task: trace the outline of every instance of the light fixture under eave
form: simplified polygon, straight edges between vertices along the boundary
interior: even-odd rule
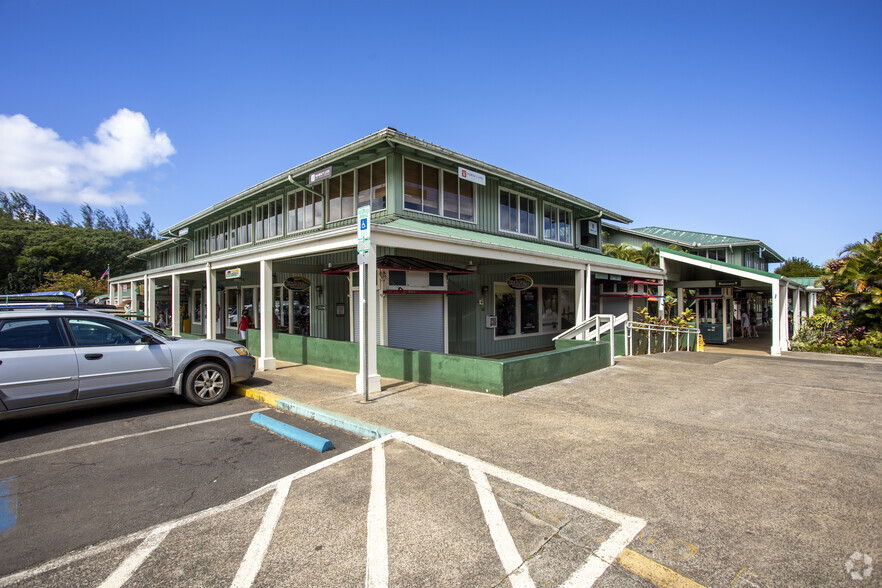
[[[472,272],[477,271],[477,267],[473,262],[471,259],[468,264],[469,265],[466,265],[464,269],[465,269]]]

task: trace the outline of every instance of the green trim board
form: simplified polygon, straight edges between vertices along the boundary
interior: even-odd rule
[[[403,380],[466,389],[504,396],[519,391],[608,367],[609,363],[609,341],[557,341],[555,350],[503,359],[489,359],[377,346],[377,369],[381,376]],[[273,351],[276,359],[295,363],[327,367],[358,374],[358,343],[330,340],[280,333],[273,333]],[[247,346],[253,355],[260,355],[260,331],[248,330]]]
[[[725,262],[714,260],[700,256],[679,251],[667,248],[661,248],[660,251],[670,255],[698,261],[719,267],[721,270],[728,269],[773,279],[787,281],[788,279],[778,274],[749,268],[742,266]]]

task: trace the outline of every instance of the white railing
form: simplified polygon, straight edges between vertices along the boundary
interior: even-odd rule
[[[600,336],[610,331],[610,365],[614,365],[615,349],[613,328],[627,321],[627,314],[622,314],[617,317],[611,314],[598,314],[590,317],[585,321],[561,333],[551,340],[556,341],[560,339],[571,339],[600,341]]]
[[[661,333],[661,349],[655,352],[680,351],[694,351],[697,345],[700,330],[696,327],[681,327],[669,325],[661,325],[628,321],[625,327],[626,343],[626,353],[630,356],[640,352],[639,345],[643,340],[639,335],[645,333],[646,349],[646,354],[652,354],[653,342],[657,342]],[[673,342],[673,347],[668,349],[668,341]],[[685,349],[680,345],[685,338]],[[639,348],[635,350],[635,338]]]

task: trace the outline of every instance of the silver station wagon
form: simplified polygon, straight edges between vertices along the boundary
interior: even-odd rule
[[[195,405],[207,405],[222,401],[232,384],[252,378],[255,368],[255,359],[244,346],[224,340],[180,339],[105,313],[68,306],[25,308],[0,305],[0,420],[14,415],[47,412],[132,398],[171,393],[181,395]]]

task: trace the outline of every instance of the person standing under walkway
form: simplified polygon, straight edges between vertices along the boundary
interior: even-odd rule
[[[750,319],[745,306],[744,308],[743,306],[740,317],[741,321],[741,339],[745,338],[745,336],[749,336],[750,323]]]

